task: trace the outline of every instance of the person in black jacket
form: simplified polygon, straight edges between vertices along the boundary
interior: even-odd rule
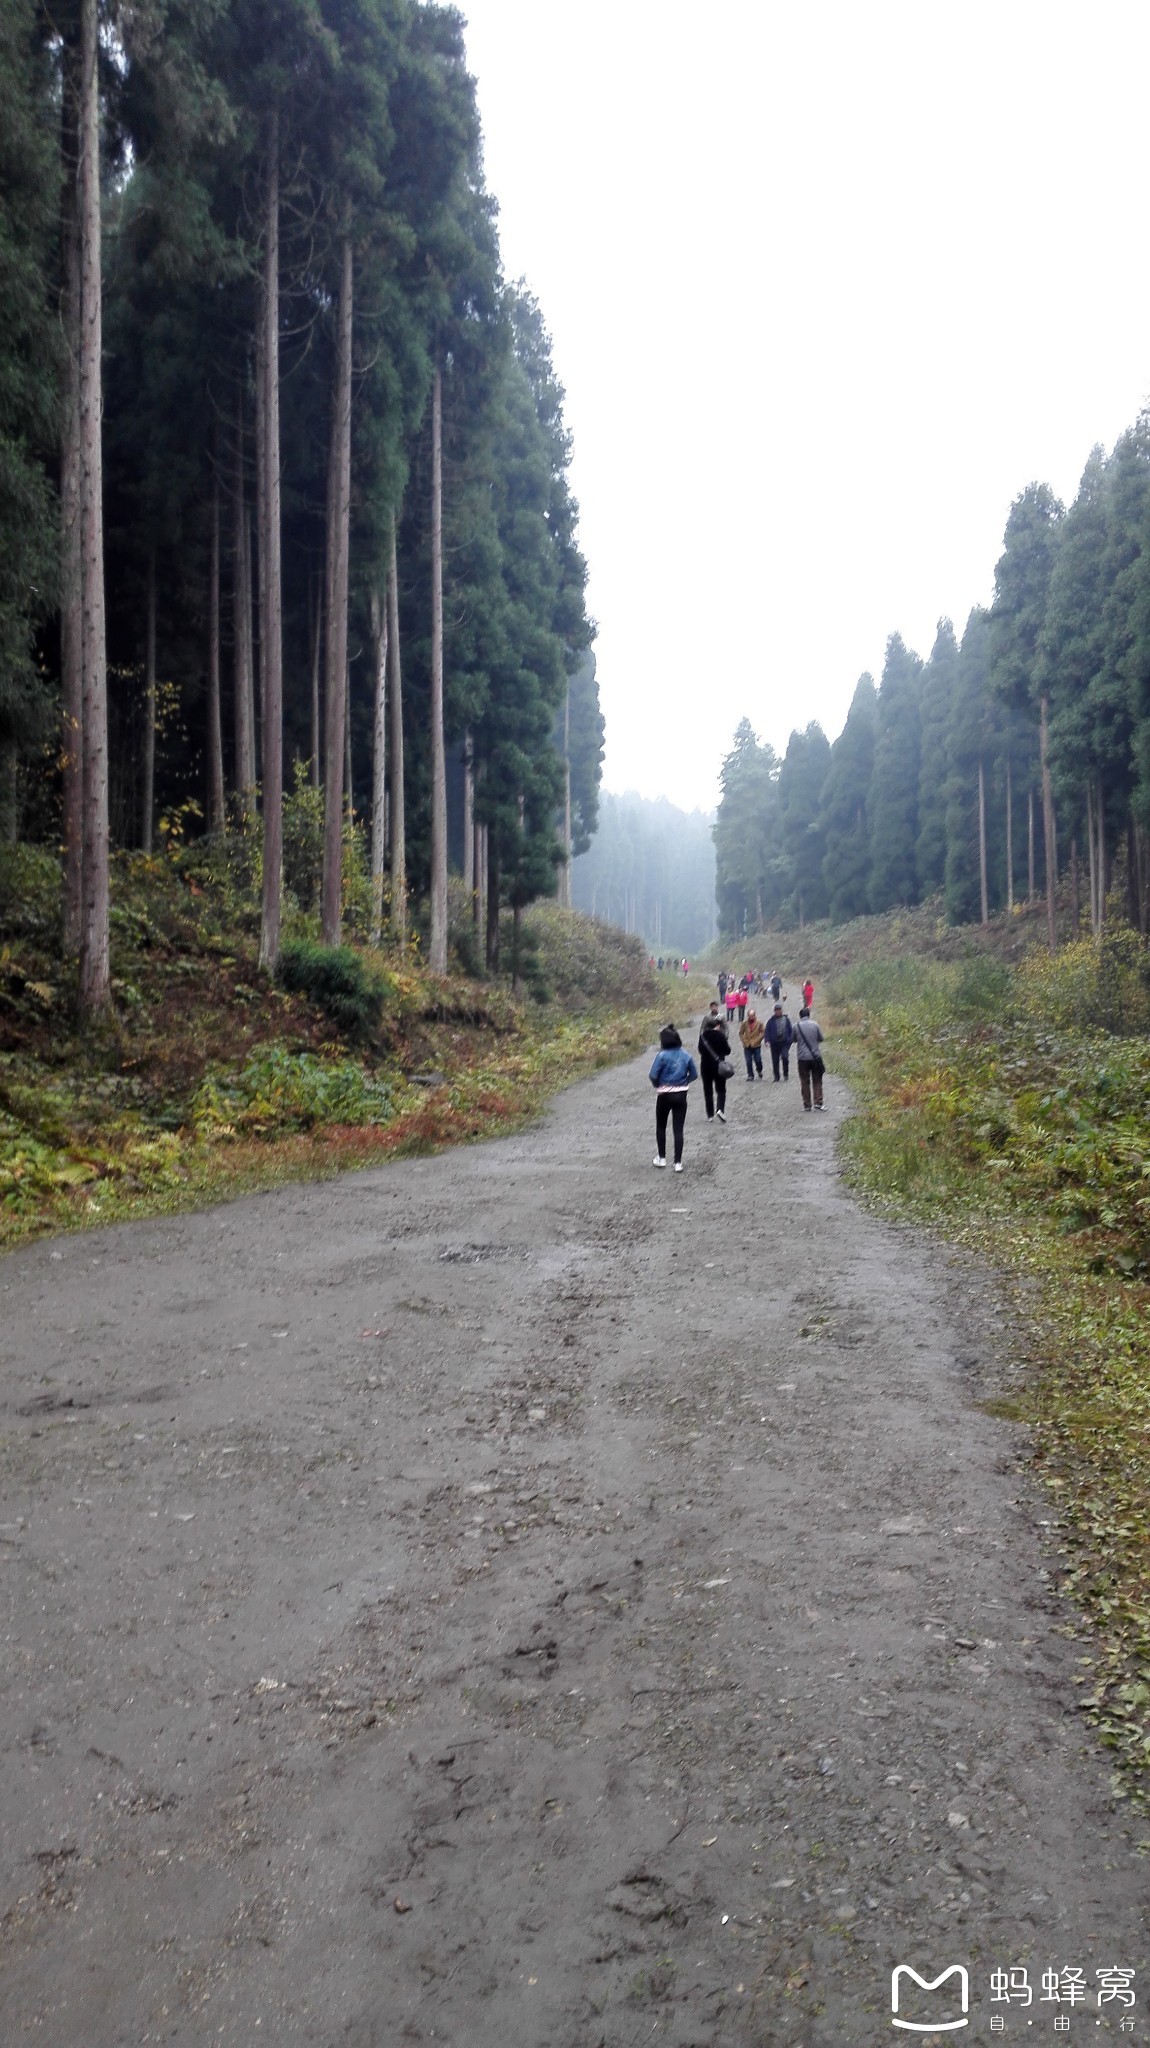
[[[726,1077],[718,1072],[719,1062],[730,1058],[730,1042],[720,1014],[718,1002],[712,1002],[708,1015],[703,1020],[698,1042],[699,1064],[707,1119],[712,1120],[716,1116],[725,1123]]]
[[[770,1053],[773,1072],[772,1077],[775,1082],[780,1081],[780,1067],[783,1080],[789,1080],[789,1056],[794,1037],[794,1028],[790,1019],[784,1012],[780,1004],[776,1003],[773,1013],[766,1026],[766,1040]]]

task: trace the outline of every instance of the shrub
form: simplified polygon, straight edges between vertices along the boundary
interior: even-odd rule
[[[310,1053],[293,1054],[275,1044],[258,1051],[234,1080],[209,1080],[199,1088],[193,1109],[196,1125],[205,1131],[238,1129],[263,1135],[327,1124],[375,1125],[387,1122],[392,1112],[392,1091],[388,1082],[370,1076],[354,1061],[325,1061]]]
[[[283,808],[283,860],[285,889],[294,896],[301,910],[309,912],[317,908],[322,865],[324,816],[324,791],[311,785],[307,763],[297,759],[295,764],[292,789],[285,797]]]
[[[641,938],[577,912],[552,904],[536,904],[522,914],[520,971],[526,985],[539,1000],[547,1000],[552,992],[561,999],[635,1006],[659,1001],[659,984],[648,964],[648,952]],[[501,938],[502,961],[506,970],[511,962],[511,914],[506,912]]]
[[[41,847],[25,844],[12,844],[4,847],[0,863],[0,935],[29,937],[58,941],[62,930],[62,874],[60,858]]]
[[[1020,970],[1020,986],[1025,1007],[1036,1025],[1061,1034],[1106,1031],[1121,1037],[1150,1033],[1150,952],[1141,937],[1128,926],[1115,925],[1105,930],[1100,939],[1087,938],[1061,948],[1055,959],[1037,950],[1026,958]]]
[[[282,946],[277,974],[284,989],[307,996],[325,1010],[342,1033],[351,1038],[368,1039],[378,1030],[384,1001],[395,992],[384,975],[370,970],[360,954],[350,947],[327,947],[306,941],[294,941]]]

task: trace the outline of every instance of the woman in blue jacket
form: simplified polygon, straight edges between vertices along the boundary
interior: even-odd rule
[[[699,1076],[694,1060],[683,1048],[681,1038],[673,1026],[665,1025],[660,1033],[660,1050],[652,1065],[649,1078],[656,1091],[656,1137],[657,1151],[653,1163],[656,1168],[666,1168],[666,1131],[668,1116],[672,1121],[674,1148],[674,1171],[682,1172],[682,1157],[688,1086]]]

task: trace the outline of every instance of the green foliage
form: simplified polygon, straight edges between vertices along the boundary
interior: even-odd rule
[[[714,829],[719,916],[722,930],[738,934],[762,929],[769,909],[778,898],[781,815],[778,786],[780,763],[771,746],[759,743],[749,719],[742,718],[721,769],[721,798]]]
[[[285,889],[293,896],[302,910],[310,913],[317,908],[322,867],[324,803],[323,790],[312,785],[307,763],[296,760],[292,786],[285,796],[283,808],[283,856]]]
[[[357,1061],[324,1059],[273,1044],[264,1046],[235,1077],[206,1079],[197,1092],[193,1109],[194,1126],[205,1133],[234,1132],[268,1136],[333,1124],[367,1126],[386,1124],[393,1111],[394,1089],[387,1080],[367,1075]]]
[[[385,1002],[394,994],[394,986],[380,971],[369,966],[362,955],[351,946],[329,947],[303,940],[286,943],[281,950],[277,976],[286,990],[307,996],[325,1010],[345,1037],[368,1040],[379,1030]]]
[[[19,843],[5,846],[0,854],[0,937],[28,936],[44,940],[58,939],[61,929],[61,866],[58,856],[44,848]]]
[[[1016,967],[986,959],[949,963],[906,956],[850,969],[836,980],[838,1035],[853,1063],[861,1111],[844,1130],[848,1170],[861,1190],[989,1254],[997,1274],[1025,1282],[1015,1327],[1029,1354],[1029,1376],[1022,1397],[989,1402],[990,1411],[1031,1425],[1034,1464],[1056,1501],[1064,1591],[1093,1628],[1079,1705],[1119,1761],[1114,1793],[1150,1805],[1150,1382],[1145,1337],[1150,1301],[1150,957],[1138,934],[1116,926],[1104,940],[1063,948],[1054,960],[1037,951]]]
[[[552,905],[537,905],[523,915],[524,977],[528,978],[527,958],[530,954],[537,993],[545,990],[567,1004],[612,1004],[635,1007],[658,1001],[658,983],[648,967],[648,952],[642,940],[582,914]]]
[[[823,828],[825,837],[824,876],[828,894],[828,914],[835,923],[859,916],[867,910],[870,851],[870,825],[868,809],[878,729],[877,697],[872,676],[864,673],[857,683],[843,731],[832,745],[828,774],[822,797]]]
[[[59,123],[36,9],[31,0],[6,0],[0,11],[0,756],[17,743],[29,745],[46,731],[51,711],[47,681],[34,657],[34,633],[50,611],[56,578],[56,502],[48,475],[56,418],[55,377],[59,359],[57,319],[46,286],[57,214],[59,177],[52,142]]]
[[[916,853],[921,750],[920,680],[923,666],[918,656],[907,650],[899,634],[893,634],[888,642],[878,701],[878,722],[873,770],[868,801],[870,823],[869,908],[878,913],[896,904],[919,901]]]

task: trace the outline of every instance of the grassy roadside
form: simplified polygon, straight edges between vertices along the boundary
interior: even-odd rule
[[[1064,948],[1055,963],[1034,952],[1016,964],[987,953],[952,961],[904,956],[827,969],[838,1056],[855,1089],[859,1112],[843,1128],[847,1177],[866,1198],[980,1251],[1013,1283],[1028,1372],[1022,1397],[993,1403],[993,1410],[1030,1426],[1034,1468],[1056,1504],[1062,1588],[1089,1625],[1080,1635],[1081,1708],[1115,1755],[1114,1792],[1145,1810],[1150,1799],[1150,979],[1144,950],[1132,934],[1116,932],[1103,943]]]
[[[295,921],[295,972],[272,984],[257,971],[257,912],[247,890],[226,889],[165,859],[124,858],[116,879],[113,960],[115,1012],[96,1035],[77,1031],[59,953],[59,870],[44,853],[20,848],[0,878],[0,1249],[55,1231],[197,1208],[238,1194],[509,1132],[529,1123],[566,1084],[640,1050],[656,1033],[668,1000],[637,941],[551,905],[525,918],[525,990],[514,999],[506,983],[457,974],[438,980],[413,957],[353,949],[335,965],[316,953],[306,919]]]

